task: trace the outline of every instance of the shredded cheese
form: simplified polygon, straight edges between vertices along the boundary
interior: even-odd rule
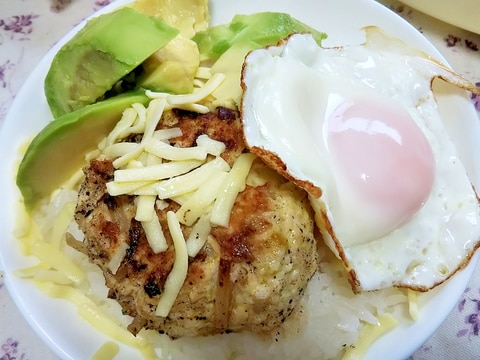
[[[63,189],[67,189],[72,190],[70,189],[75,189],[77,185],[78,184],[83,180],[84,174],[82,169],[78,169],[72,176],[72,177],[65,182],[62,186]]]
[[[132,160],[125,165],[127,166],[124,166],[124,169],[140,169],[144,167],[144,163],[145,157],[143,152],[137,159]]]
[[[94,353],[91,359],[92,360],[107,360],[111,359],[113,360],[115,357],[119,352],[119,345],[116,343],[111,341],[107,341]]]
[[[133,108],[127,108],[123,113],[122,117],[111,132],[110,132],[105,141],[100,144],[100,148],[102,149],[107,146],[115,143],[118,139],[122,139],[131,134],[131,130],[132,126],[137,119],[137,111]]]
[[[205,82],[206,81],[196,78],[198,79],[194,79],[193,83],[194,87],[198,87],[199,88],[203,86],[204,86]]]
[[[198,137],[196,141],[197,145],[209,154],[216,156],[220,156],[226,149],[226,145],[222,142],[212,139],[207,135],[203,134],[199,136]]]
[[[75,203],[71,202],[67,202],[57,216],[52,228],[51,235],[49,240],[54,246],[59,247],[64,237],[68,227],[74,214],[75,208]]]
[[[143,181],[121,182],[115,182],[114,181],[106,183],[107,190],[110,195],[115,196],[126,194],[134,194],[139,189],[147,188],[150,184],[151,185],[155,183],[152,181]],[[156,195],[154,191],[147,193],[144,190],[142,195]]]
[[[409,314],[414,321],[418,320],[419,312],[419,310],[417,298],[417,292],[413,290],[409,289],[407,289],[407,293],[408,303]]]
[[[211,214],[207,213],[200,218],[195,224],[192,229],[190,234],[186,241],[187,252],[190,257],[194,258],[203,247],[210,233],[211,229],[210,215]]]
[[[195,104],[185,103],[187,104],[182,104],[166,107],[169,108],[176,108],[197,113],[204,114],[208,113],[211,109],[207,106],[199,104]]]
[[[62,272],[57,270],[49,269],[39,269],[34,272],[33,277],[35,280],[42,281],[47,281],[58,284],[63,285],[67,285],[72,284],[72,280],[68,277]]]
[[[153,216],[153,218],[149,221],[142,221],[141,223],[145,233],[148,242],[151,248],[154,253],[158,253],[166,251],[168,248],[168,244],[166,239],[160,222],[157,216]]]
[[[152,196],[144,195],[145,196],[140,196],[135,199],[136,211],[135,220],[140,221],[151,221],[155,214],[154,209],[156,202],[156,196]]]
[[[166,102],[164,98],[157,98],[159,99],[152,100],[147,110],[142,104],[135,104],[131,106],[138,111],[137,113],[139,121],[138,121],[137,125],[133,126],[129,129],[129,134],[144,133],[141,143],[136,145],[135,147],[112,162],[115,168],[119,168],[141,155],[145,147],[144,142],[152,137],[165,107]]]
[[[188,201],[188,200],[192,195],[195,191],[194,191],[187,193],[176,196],[169,197],[171,198],[169,199],[180,205],[182,205],[186,202]]]
[[[230,170],[228,163],[220,157],[218,157],[187,173],[170,179],[152,183],[132,190],[129,194],[134,195],[157,195],[161,199],[166,199],[191,192],[199,188],[208,178],[212,173],[219,170],[224,171]]]
[[[190,147],[186,148],[176,147],[170,145],[162,141],[157,140],[153,138],[151,138],[145,141],[145,151],[146,151],[159,157],[169,160],[191,160],[189,159],[206,160],[207,152],[203,148],[199,147]]]
[[[198,103],[209,95],[222,83],[225,78],[225,75],[221,73],[217,73],[207,80],[204,86],[198,89],[191,94],[173,95],[162,93],[158,93],[148,90],[146,92],[147,96],[154,98],[166,97],[166,99],[169,105],[178,106]]]
[[[147,91],[147,95],[153,99],[146,109],[142,106],[132,106],[137,112],[136,116],[128,113],[128,119],[122,122],[121,129],[115,131],[104,144],[105,154],[114,154],[118,156],[113,163],[115,169],[113,181],[107,183],[107,190],[112,196],[124,194],[137,196],[135,219],[141,223],[152,251],[156,253],[166,251],[169,247],[155,209],[156,201],[174,200],[181,205],[177,213],[167,212],[168,228],[173,238],[176,256],[173,267],[167,279],[157,310],[158,316],[167,316],[184,281],[188,267],[188,256],[195,257],[207,241],[212,225],[228,226],[231,210],[239,192],[244,189],[247,176],[255,156],[251,154],[242,154],[231,168],[221,156],[227,145],[204,134],[196,138],[196,146],[188,147],[176,147],[169,144],[168,140],[183,135],[180,128],[155,130],[164,110],[174,107],[202,112],[210,111],[207,106],[196,103],[209,95],[223,80],[223,75],[217,74],[213,76],[204,73],[207,79],[206,83],[200,82],[201,88],[195,90],[193,94],[183,95],[172,95]],[[144,131],[140,144],[123,146],[119,141],[119,134],[133,134],[143,127]],[[180,223],[193,227],[187,241],[183,239]],[[119,265],[119,256],[113,265]]]
[[[85,279],[85,275],[83,271],[70,259],[61,251],[56,247],[44,241],[37,241],[32,245],[30,249],[31,253],[43,262],[47,264],[52,268],[61,272],[67,276],[71,281],[78,285],[82,283]]]
[[[180,225],[174,212],[170,211],[167,214],[167,220],[169,229],[173,240],[175,251],[175,259],[173,267],[166,280],[162,294],[156,310],[156,315],[163,317],[167,316],[186,278],[188,267],[188,257],[185,240],[182,233]]]
[[[239,156],[224,182],[219,196],[216,200],[212,211],[211,222],[215,225],[224,226],[224,227],[228,226],[231,210],[238,194],[240,192],[244,189],[246,180],[255,156],[249,153],[244,153]]]
[[[363,360],[369,348],[373,343],[378,338],[392,329],[397,325],[398,321],[390,314],[386,314],[378,318],[378,324],[366,324],[359,337],[360,341],[359,341],[354,345],[347,348],[341,360]]]
[[[14,208],[16,221],[14,225],[13,232],[12,232],[14,236],[20,239],[26,239],[31,231],[32,227],[32,219],[29,214],[25,209],[25,208],[21,202],[14,204],[15,210]]]
[[[144,163],[146,166],[150,166],[162,164],[164,162],[163,159],[156,156],[152,154],[147,153],[143,154],[142,155],[141,160],[143,165]]]
[[[124,134],[123,133],[123,137],[126,137],[127,135],[145,132],[146,122],[146,109],[144,105],[139,103],[134,103],[136,104],[132,104],[132,108],[136,111],[137,117],[135,124],[128,129],[128,133]]]
[[[163,210],[165,209],[169,206],[168,202],[165,202],[167,201],[161,199],[157,199],[155,204],[157,209],[159,210]]]
[[[200,67],[202,66],[198,67],[197,72],[195,77],[199,79],[202,79],[207,80],[212,77],[212,75],[210,71],[210,68],[206,67]]]
[[[28,267],[16,270],[15,275],[22,278],[34,278],[38,271],[41,271],[50,269],[50,267],[42,262],[41,262],[37,264],[29,267]]]
[[[113,165],[115,168],[119,168],[126,165],[127,164],[131,161],[137,158],[144,150],[144,144],[140,143],[141,144],[136,144],[136,146],[130,151],[124,154],[113,161]]]
[[[203,162],[199,160],[187,160],[185,161],[179,161],[162,163],[140,168],[128,169],[120,169],[114,172],[114,182],[127,182],[150,181],[172,178],[186,173],[195,168],[199,167]]]
[[[117,143],[106,146],[103,150],[103,154],[107,156],[112,158],[116,158],[121,156],[127,153],[134,151],[137,146],[138,145],[134,143],[120,142],[122,143]]]
[[[126,255],[129,246],[126,242],[122,242],[110,260],[108,264],[108,269],[113,273],[111,274],[116,274],[117,271]]]
[[[147,121],[143,139],[150,139],[153,135],[155,131],[163,113],[167,101],[163,98],[158,98],[160,99],[155,99],[151,101],[148,107],[147,112]]]
[[[180,128],[168,128],[170,129],[166,129],[156,130],[153,135],[153,138],[163,141],[166,140],[173,138],[182,136],[182,132]]]
[[[36,284],[41,290],[49,296],[55,298],[63,298],[76,305],[80,316],[98,330],[113,339],[120,342],[136,348],[142,352],[146,358],[157,358],[155,351],[151,345],[146,341],[144,337],[139,334],[136,336],[133,335],[119,323],[115,321],[92,300],[88,297],[80,290],[69,286],[59,285],[49,282],[41,282],[37,281]]]
[[[206,213],[208,208],[215,200],[223,183],[228,175],[228,173],[224,171],[217,171],[212,173],[209,177],[194,193],[189,195],[185,201],[181,205],[180,209],[176,212],[178,220],[182,223],[188,226],[193,225],[195,221],[205,213]]]

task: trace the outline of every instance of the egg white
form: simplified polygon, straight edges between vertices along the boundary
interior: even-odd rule
[[[432,83],[435,78],[441,78],[459,87],[475,91],[473,85],[426,55],[387,35],[377,28],[367,28],[367,43],[348,47],[322,48],[307,34],[293,35],[277,46],[251,52],[245,60],[242,81],[244,91],[242,99],[242,113],[245,137],[250,150],[282,174],[308,191],[315,211],[317,223],[326,243],[343,262],[355,291],[380,289],[391,286],[399,286],[425,291],[443,282],[466,264],[479,244],[480,234],[480,208],[478,199],[455,148],[442,122],[432,89]],[[332,94],[340,94],[347,99],[359,96],[407,111],[430,144],[434,159],[435,173],[432,187],[426,200],[415,214],[392,229],[388,223],[385,227],[379,213],[359,196],[349,190],[338,176],[338,164],[331,156],[326,138],[324,119],[330,105],[326,99]]]

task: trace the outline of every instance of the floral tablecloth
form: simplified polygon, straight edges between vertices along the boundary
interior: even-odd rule
[[[28,75],[48,49],[70,29],[91,13],[109,4],[108,0],[0,0],[0,127],[17,92]],[[429,340],[412,355],[411,359],[419,360],[442,359],[480,359],[480,267],[479,265],[468,287],[448,318]],[[420,13],[394,0],[379,0],[386,6],[390,8],[415,26],[436,46],[454,68],[474,83],[480,83],[480,35],[470,33],[442,22]],[[58,358],[40,339],[32,330],[17,310],[4,285],[3,274],[0,269],[0,360],[27,359],[39,359],[46,360]],[[480,112],[480,99],[472,100]],[[480,6],[478,10],[480,22]]]

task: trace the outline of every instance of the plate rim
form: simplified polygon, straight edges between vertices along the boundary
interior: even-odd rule
[[[63,36],[45,55],[26,80],[19,91],[6,116],[0,132],[0,139],[5,139],[12,122],[12,115],[20,105],[30,85],[38,82],[39,69],[49,63],[54,54],[91,18],[110,11],[118,7],[131,2],[131,0],[117,0],[86,18]],[[26,280],[15,278],[5,260],[5,256],[0,253],[0,263],[5,273],[4,280],[6,287],[15,303],[26,320],[47,346],[59,356],[66,359],[72,358],[67,350],[59,345],[45,330],[32,311],[28,309],[28,305],[19,293],[19,283]],[[447,62],[438,49],[409,23],[387,7],[372,0],[358,0],[354,2],[360,7],[365,6],[377,7],[377,11],[386,12],[399,23],[401,28],[409,29],[410,33],[416,32],[424,46],[422,48],[448,65]],[[439,311],[445,316],[438,316],[431,321],[428,330],[423,329],[422,336],[416,336],[414,343],[414,348],[404,349],[396,354],[400,359],[408,356],[421,346],[435,331],[443,322],[463,294],[455,291],[459,295],[455,297],[449,297],[443,305],[443,311]],[[477,251],[467,267],[445,284],[428,293],[432,296],[441,291],[452,292],[452,288],[466,288],[469,280],[473,274],[479,260],[479,251]],[[367,358],[372,359],[378,358],[374,355],[381,351],[385,339],[385,335],[374,343],[369,350]],[[211,0],[209,6],[214,5],[222,0]],[[288,0],[279,0],[279,3],[292,2]],[[3,174],[0,181],[7,183]],[[342,3],[350,3],[355,0],[346,0]],[[267,3],[273,4],[275,0],[271,0]],[[33,282],[27,285],[34,287]],[[1,159],[2,163],[7,160]],[[13,235],[7,234],[8,238]]]

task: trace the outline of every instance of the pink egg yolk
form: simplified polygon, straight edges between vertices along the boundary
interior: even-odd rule
[[[337,182],[339,193],[345,190],[339,197],[345,196],[344,203],[358,202],[355,208],[359,211],[369,212],[380,232],[384,234],[393,230],[410,219],[422,206],[428,198],[432,189],[435,175],[435,158],[431,147],[425,135],[406,110],[391,100],[385,101],[363,97],[348,100],[336,95],[331,95],[328,103],[326,125],[326,141],[329,153],[335,161],[334,170]],[[361,219],[369,215],[361,214]]]

